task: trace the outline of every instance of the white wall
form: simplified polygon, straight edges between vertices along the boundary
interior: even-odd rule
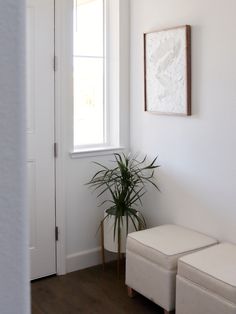
[[[24,56],[24,16],[25,12],[23,0],[0,0],[0,92],[0,314],[25,314],[29,313],[29,304],[28,261],[27,221],[25,199],[25,143],[24,139],[25,135],[24,115],[25,111],[24,105],[25,101]]]
[[[158,173],[159,183],[162,190],[161,196],[155,191],[146,196],[145,205],[146,215],[150,225],[173,222],[193,228],[214,236],[222,240],[236,242],[236,200],[235,196],[236,180],[236,129],[235,125],[236,109],[236,64],[235,60],[236,52],[236,44],[235,37],[236,21],[235,17],[236,7],[236,0],[131,0],[131,146],[132,150],[147,153],[151,158],[158,154],[161,168]],[[192,117],[161,116],[144,113],[143,66],[143,33],[146,32],[189,23],[192,27]]]
[[[60,240],[65,238],[64,248],[66,257],[65,270],[69,272],[101,263],[100,242],[100,235],[97,231],[103,215],[103,208],[97,208],[98,203],[96,198],[96,194],[91,194],[91,192],[85,184],[92,176],[98,168],[93,165],[92,161],[97,161],[101,163],[106,163],[113,158],[111,153],[101,156],[94,155],[90,157],[76,158],[71,158],[70,152],[73,150],[73,106],[71,97],[72,67],[72,61],[70,47],[72,47],[70,33],[72,17],[71,12],[72,1],[64,0],[59,0],[56,4],[57,17],[56,18],[58,33],[56,41],[56,48],[58,56],[58,67],[56,88],[57,90],[57,135],[59,143],[59,157],[57,161],[58,170],[57,171],[58,178],[57,185],[57,202],[59,217],[57,217],[60,224],[65,218],[65,233],[60,236]],[[116,19],[110,21],[115,32],[109,35],[117,48],[110,51],[112,67],[116,70],[112,73],[112,90],[117,97],[109,97],[109,104],[117,108],[113,111],[112,120],[112,127],[116,126],[116,132],[112,134],[112,138],[116,138],[113,145],[125,147],[129,147],[129,1],[125,0],[111,0],[112,18]],[[65,212],[64,218],[60,213]]]
[[[88,186],[85,185],[98,169],[92,162],[96,161],[106,165],[112,158],[111,154],[106,156],[96,156],[88,158],[72,159],[68,158],[66,165],[67,172],[66,179],[66,262],[66,268],[67,272],[89,267],[101,263],[100,234],[98,231],[100,221],[103,217],[103,208],[96,206],[102,201],[97,201],[96,197],[96,193],[92,193]]]

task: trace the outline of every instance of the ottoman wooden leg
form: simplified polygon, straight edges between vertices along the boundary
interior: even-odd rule
[[[128,296],[131,298],[133,298],[134,297],[136,293],[131,287],[127,287]]]

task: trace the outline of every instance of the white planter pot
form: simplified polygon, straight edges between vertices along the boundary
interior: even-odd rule
[[[104,248],[109,251],[117,253],[118,251],[118,227],[116,231],[115,241],[114,238],[114,228],[115,218],[112,216],[108,216],[104,221]],[[126,231],[126,217],[124,217],[123,220],[123,224],[121,227],[121,235],[120,252],[125,254],[126,250],[126,240],[127,236]],[[135,229],[131,220],[129,218],[129,224],[128,233],[134,232],[136,230]],[[104,218],[107,214],[106,211],[105,213],[104,211]]]

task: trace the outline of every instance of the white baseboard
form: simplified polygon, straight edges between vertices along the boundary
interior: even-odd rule
[[[101,254],[101,249],[100,247],[92,249],[68,255],[66,258],[66,271],[67,273],[87,268],[98,265],[102,263]],[[116,254],[109,252],[106,251],[106,262],[112,261],[116,259]]]

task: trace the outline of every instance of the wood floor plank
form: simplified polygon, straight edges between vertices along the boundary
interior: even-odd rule
[[[36,281],[31,284],[32,300],[32,314],[75,314],[79,313],[84,314],[142,314],[163,313],[163,310],[156,305],[139,294],[135,298],[130,299],[127,294],[127,289],[125,285],[124,272],[124,268],[119,280],[117,277],[116,268],[116,263],[110,263],[106,265],[104,272],[102,266],[98,266],[91,268],[71,273],[64,276],[56,276]]]

